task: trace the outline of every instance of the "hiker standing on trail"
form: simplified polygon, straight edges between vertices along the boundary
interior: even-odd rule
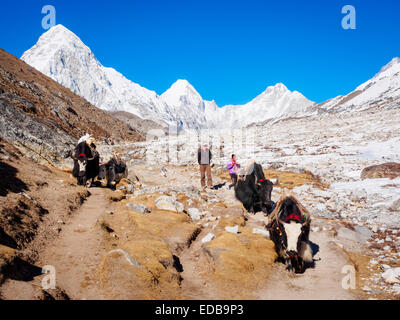
[[[231,161],[228,163],[227,168],[231,177],[232,183],[229,187],[229,189],[236,186],[237,182],[237,172],[239,168],[240,170],[240,164],[236,162],[236,157],[233,153]]]
[[[207,184],[210,189],[214,186],[212,184],[211,169],[210,165],[212,157],[212,156],[211,152],[207,146],[208,145],[203,145],[203,147],[202,148],[198,150],[198,162],[200,166],[201,181],[201,185],[205,190],[206,188],[206,174],[207,176]]]

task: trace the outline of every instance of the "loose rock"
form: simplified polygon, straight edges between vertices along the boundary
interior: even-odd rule
[[[162,196],[155,201],[155,205],[158,209],[162,210],[178,212],[183,212],[184,210],[184,205],[178,201],[173,197],[169,196]]]

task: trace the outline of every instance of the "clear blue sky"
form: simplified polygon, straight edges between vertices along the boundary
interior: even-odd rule
[[[396,56],[400,56],[400,1],[396,0],[281,0],[277,1],[195,0],[165,1],[145,0],[136,1],[120,0],[41,1],[31,0],[1,0],[0,47],[19,57],[34,44],[44,31],[41,27],[41,7],[46,4],[54,5],[57,11],[57,24],[62,24],[78,35],[92,50],[102,64],[116,69],[133,81],[160,94],[178,79],[188,79],[205,99],[214,100],[220,105],[246,103],[265,90],[267,86],[282,82],[291,90],[297,90],[313,101],[320,102],[338,95],[347,93],[376,74],[382,66]],[[344,30],[341,26],[342,15],[341,10],[345,4],[352,4],[357,9],[357,30]]]

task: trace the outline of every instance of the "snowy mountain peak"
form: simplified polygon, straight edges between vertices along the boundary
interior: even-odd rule
[[[232,105],[219,108],[215,101],[205,101],[192,85],[186,80],[181,79],[177,81],[165,92],[161,96],[129,80],[116,70],[102,66],[88,47],[73,32],[58,24],[42,35],[36,45],[23,54],[22,59],[26,62],[84,98],[99,108],[109,111],[124,111],[132,113],[144,119],[148,119],[171,124],[179,123],[183,128],[231,128],[247,126],[253,123],[276,119],[306,115],[315,112],[334,112],[351,111],[378,106],[396,107],[400,97],[400,58],[396,57],[379,71],[377,75],[360,86],[354,91],[346,96],[340,96],[318,106],[297,91],[291,91],[282,83],[267,87],[265,91],[245,105]]]
[[[279,91],[285,92],[289,91],[287,87],[282,83],[278,83],[274,86],[271,86],[267,88],[267,90],[270,89],[270,90]]]
[[[180,79],[175,82],[162,96],[172,96],[170,95],[181,96],[194,95],[199,97],[201,98],[200,94],[196,91],[194,87],[186,80],[182,80]]]
[[[77,38],[79,39],[74,33],[62,25],[61,24],[57,24],[59,25],[56,25],[51,28],[40,37],[47,37],[64,36],[64,38]]]
[[[396,57],[394,58],[385,66],[381,69],[380,73],[385,72],[387,70],[388,70],[393,67],[398,67],[396,66],[400,65],[400,58]]]
[[[56,50],[62,47],[73,47],[78,48],[85,49],[85,51],[91,51],[81,40],[81,39],[68,29],[60,24],[53,27],[43,34],[39,39],[35,47],[40,47],[43,49],[50,50],[50,54]],[[32,51],[31,49],[27,52]]]
[[[159,98],[155,92],[148,90],[129,80],[112,68],[107,68],[101,65],[89,48],[71,31],[61,25],[57,25],[42,35],[36,45],[24,53],[21,59],[56,81],[84,98],[94,105],[106,111],[126,111],[143,118],[152,120],[175,121],[174,117],[169,112],[169,108]]]
[[[362,84],[352,92],[344,96],[339,96],[328,101],[322,104],[322,112],[346,112],[366,109],[373,107],[382,107],[393,108],[397,107],[400,100],[400,59],[396,57],[393,59],[386,65],[371,79]]]
[[[161,99],[171,106],[176,107],[190,106],[199,108],[200,110],[204,110],[204,101],[200,95],[190,83],[186,80],[178,80],[165,92],[161,95]]]

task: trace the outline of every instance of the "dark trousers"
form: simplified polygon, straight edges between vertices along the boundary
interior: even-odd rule
[[[232,183],[229,187],[230,189],[233,185],[233,187],[236,186],[237,182],[237,174],[234,174],[230,173],[231,178],[232,182]]]

